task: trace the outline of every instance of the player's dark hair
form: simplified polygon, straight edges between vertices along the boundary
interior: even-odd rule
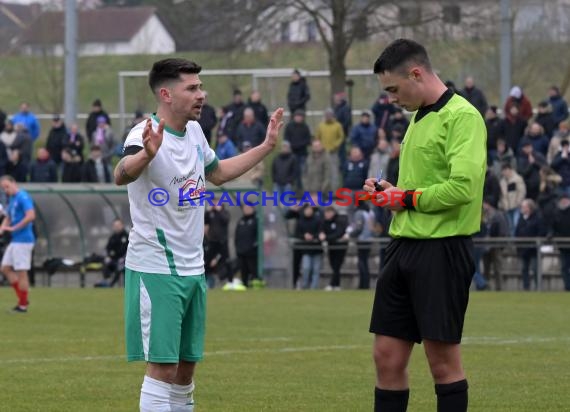
[[[376,61],[374,65],[374,74],[382,74],[386,72],[400,72],[405,70],[408,65],[413,64],[422,66],[427,70],[431,72],[431,64],[426,49],[420,44],[412,40],[406,39],[398,39],[388,45]]]
[[[177,58],[168,58],[155,62],[149,74],[149,85],[152,91],[156,93],[156,89],[165,83],[171,81],[179,80],[181,74],[199,74],[202,68],[194,62],[185,59]]]

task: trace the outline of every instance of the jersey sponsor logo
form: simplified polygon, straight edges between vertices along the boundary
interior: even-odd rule
[[[185,182],[193,176],[196,172],[196,168],[195,167],[186,175],[178,176],[174,176],[171,180],[169,184],[169,186],[178,185]]]
[[[190,187],[196,187],[197,181],[193,179],[188,179],[183,185],[181,188],[183,191],[189,188]]]
[[[197,180],[192,179],[188,179],[183,186],[179,188],[178,206],[183,206],[184,202],[188,202],[192,206],[197,206],[196,202],[193,201],[200,199],[206,191],[205,181],[200,174]]]

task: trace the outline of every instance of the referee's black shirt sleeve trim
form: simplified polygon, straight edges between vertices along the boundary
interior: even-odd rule
[[[131,145],[124,148],[123,152],[123,156],[132,155],[136,154],[137,153],[143,149],[143,147],[135,145]]]
[[[416,210],[414,203],[414,199],[416,191],[416,189],[412,189],[410,190],[406,190],[405,193],[406,193],[403,199],[404,206],[404,209],[409,210]]]

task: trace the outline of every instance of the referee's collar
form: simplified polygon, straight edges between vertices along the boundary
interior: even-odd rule
[[[437,112],[446,105],[449,100],[453,97],[454,93],[451,89],[448,88],[435,103],[423,107],[418,110],[415,116],[414,121],[416,123],[420,121],[424,117],[431,112]]]

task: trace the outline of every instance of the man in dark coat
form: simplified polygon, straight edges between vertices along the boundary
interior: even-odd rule
[[[216,126],[218,121],[215,110],[211,105],[207,104],[207,92],[204,92],[205,97],[201,112],[200,118],[198,121],[209,144],[214,143],[211,141],[212,131]]]
[[[462,95],[480,112],[484,118],[488,107],[488,103],[484,94],[479,88],[475,87],[474,78],[468,75],[465,80],[464,87],[462,91]]]
[[[306,105],[310,98],[310,90],[305,78],[301,76],[299,70],[295,69],[292,75],[292,80],[289,86],[287,98],[288,105],[290,113],[292,114],[298,109],[306,110]]]
[[[111,120],[108,114],[104,111],[102,107],[102,103],[100,99],[96,99],[92,105],[92,110],[90,113],[86,122],[86,137],[91,141],[93,134],[97,127],[97,119],[102,116],[106,119],[106,123],[111,127]]]

